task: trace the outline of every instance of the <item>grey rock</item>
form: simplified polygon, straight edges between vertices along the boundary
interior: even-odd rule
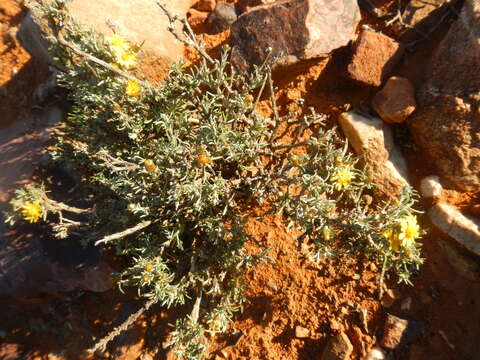
[[[39,13],[39,11],[37,12],[28,11],[27,15],[22,20],[17,34],[17,38],[22,47],[37,61],[45,63],[51,63],[52,57],[49,51],[50,42],[47,41],[40,24],[45,25]]]
[[[381,195],[391,199],[395,199],[404,187],[409,185],[408,176],[408,170],[406,161],[400,152],[394,144],[392,132],[388,125],[378,118],[368,118],[354,112],[348,112],[340,115],[339,119],[339,123],[344,133],[357,154],[363,156],[365,161],[371,169],[374,182],[378,185],[378,190]]]
[[[14,229],[7,227],[2,216],[0,214],[0,294],[18,297],[30,297],[45,293],[53,293],[81,289],[96,291],[105,291],[111,287],[111,269],[101,258],[99,250],[94,248],[84,248],[75,241],[64,241],[52,240],[47,236],[48,232],[46,228],[40,229],[29,225],[19,226]],[[0,130],[0,212],[7,209],[9,200],[16,188],[31,180],[35,168],[41,158],[52,127],[63,119],[64,113],[60,108],[50,107],[18,120],[9,127]]]
[[[385,323],[384,327],[383,336],[380,343],[384,348],[391,349],[395,349],[406,345],[410,343],[422,333],[423,327],[421,323],[417,321],[408,319],[403,319],[390,314],[388,314]]]
[[[65,292],[80,289],[91,291],[102,292],[112,288],[111,276],[112,270],[106,263],[101,260],[101,251],[93,246],[85,248],[76,240],[61,242],[56,239],[49,239],[46,235],[46,229],[40,230],[31,226],[18,226],[14,229],[6,229],[3,224],[0,228],[0,294],[18,298],[33,297],[41,294]]]
[[[442,203],[437,203],[429,210],[428,215],[434,225],[443,232],[455,240],[466,249],[477,255],[480,255],[480,219],[464,215],[456,208],[450,205]]]
[[[257,6],[242,14],[232,26],[231,42],[232,48],[232,62],[238,70],[245,71],[256,65],[262,64],[268,57],[270,63],[273,67],[293,64],[306,59],[328,56],[333,50],[347,45],[353,37],[360,18],[360,12],[356,1],[344,0],[283,0],[264,5]]]
[[[210,34],[216,34],[222,32],[226,30],[237,20],[237,16],[234,4],[219,2],[216,6],[213,12],[209,16],[207,20],[208,30]]]
[[[47,99],[51,97],[56,93],[57,89],[57,73],[52,73],[45,82],[38,85],[33,94],[33,99],[35,103],[40,104],[44,103]]]
[[[353,346],[350,341],[347,335],[343,331],[337,335],[329,339],[320,359],[323,360],[349,360],[350,356],[353,351]]]
[[[442,179],[446,186],[452,187],[464,191],[480,191],[480,72],[471,70],[480,68],[480,1],[465,1],[458,19],[454,23],[434,53],[427,68],[424,82],[417,94],[417,108],[414,114],[407,120],[415,143],[426,159],[436,168],[436,172]]]

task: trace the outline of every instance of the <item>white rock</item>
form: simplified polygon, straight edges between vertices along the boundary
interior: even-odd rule
[[[463,215],[461,212],[454,207],[450,205],[442,203],[437,203],[430,209],[428,214],[432,223],[442,231],[454,239],[468,250],[480,256],[480,219]]]
[[[409,185],[407,163],[400,151],[396,147],[393,140],[393,135],[388,124],[377,118],[368,118],[354,112],[348,112],[340,115],[339,119],[339,123],[343,131],[357,154],[364,156],[366,162],[372,171],[374,178],[374,182],[378,185],[378,189],[385,195],[390,198],[396,198],[404,186]]]
[[[440,178],[437,176],[433,175],[425,177],[421,181],[420,188],[420,192],[423,197],[428,198],[432,198],[440,196],[441,193],[443,188],[440,182]]]
[[[382,349],[378,347],[375,347],[370,350],[370,352],[362,359],[365,360],[382,360],[386,358],[384,351]]]

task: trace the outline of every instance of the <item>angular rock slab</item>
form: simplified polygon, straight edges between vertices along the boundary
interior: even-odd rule
[[[360,12],[356,1],[346,0],[285,0],[275,2],[271,4],[257,6],[242,14],[232,26],[231,38],[232,52],[232,62],[236,68],[242,71],[251,69],[253,65],[259,65],[263,63],[271,49],[270,62],[273,67],[293,64],[302,60],[325,56],[335,49],[347,45],[352,38],[360,18]]]
[[[428,212],[429,217],[433,224],[443,232],[455,240],[464,247],[475,254],[480,256],[480,219],[466,216],[454,207],[450,205],[442,203],[437,203]]]
[[[109,25],[113,25],[117,33],[136,43],[143,43],[142,48],[148,56],[163,60],[166,64],[180,59],[183,55],[183,45],[174,38],[167,29],[169,24],[168,19],[161,9],[156,5],[156,1],[135,0],[123,1],[99,0],[92,1],[78,0],[70,0],[67,5],[68,12],[77,22],[94,31],[105,35],[111,35],[112,31]],[[18,36],[23,47],[34,57],[38,57],[47,62],[51,59],[48,54],[48,44],[42,35],[40,29],[47,34],[51,32],[42,17],[42,12],[37,0],[29,0],[26,4],[31,11],[22,23]],[[172,13],[183,19],[186,15],[194,0],[176,0],[167,3],[167,7]]]
[[[417,95],[417,108],[415,113],[407,120],[415,142],[423,153],[426,159],[436,167],[436,173],[448,182],[449,186],[465,191],[480,191],[480,28],[480,0],[470,0],[465,2],[459,17],[452,26],[433,55],[426,73],[426,80]]]
[[[61,241],[44,236],[47,231],[31,225],[21,225],[12,229],[7,227],[1,214],[8,207],[8,203],[15,189],[30,181],[36,166],[41,160],[44,147],[54,126],[64,118],[64,112],[59,107],[49,107],[18,120],[9,127],[0,130],[0,294],[16,297],[31,297],[46,293],[53,293],[81,289],[93,291],[105,291],[112,287],[111,277],[112,269],[101,258],[101,251],[97,248],[83,248],[77,241]]]
[[[49,239],[39,233],[38,227],[26,226],[18,226],[14,229],[7,229],[3,222],[3,218],[0,216],[0,274],[0,294],[19,298],[34,297],[42,294],[64,292],[80,289],[97,292],[103,292],[109,290],[113,284],[111,275],[113,271],[108,264],[101,259],[101,250],[92,246],[85,248],[77,241],[70,239],[60,244],[58,239]]]
[[[397,41],[381,33],[366,29],[364,29],[355,41],[352,58],[347,68],[348,77],[356,81],[371,86],[380,86],[396,65],[402,58],[404,51],[404,47]]]
[[[381,120],[377,118],[368,118],[354,112],[348,112],[340,115],[339,119],[339,123],[345,135],[357,154],[364,156],[365,161],[371,170],[373,175],[373,180],[378,186],[378,190],[386,197],[393,200],[399,195],[404,186],[409,185],[407,164],[406,161],[400,152],[395,146],[391,129]]]

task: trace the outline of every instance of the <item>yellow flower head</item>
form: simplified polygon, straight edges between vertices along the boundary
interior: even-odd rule
[[[39,200],[34,202],[25,202],[22,207],[21,209],[21,213],[24,219],[29,222],[32,223],[38,222],[39,219],[42,214],[42,207]]]
[[[105,38],[109,44],[111,48],[115,51],[121,50],[125,51],[129,49],[131,47],[130,46],[126,38],[122,36],[115,34],[112,35]]]
[[[208,320],[207,323],[210,331],[215,332],[221,331],[222,326],[221,325],[221,320],[216,317],[215,318]]]
[[[209,156],[205,155],[199,155],[196,160],[199,165],[207,165],[211,163],[212,163],[212,159]]]
[[[300,166],[302,164],[303,160],[301,156],[299,155],[293,154],[292,156],[291,154],[290,161],[296,166]]]
[[[122,67],[126,69],[128,69],[132,67],[136,64],[136,58],[137,54],[133,52],[129,51],[127,52],[119,53],[117,56],[116,60],[118,64]]]
[[[153,270],[153,265],[151,263],[147,263],[144,267],[145,271],[150,272]]]
[[[383,232],[383,235],[387,240],[392,251],[396,252],[400,251],[400,241],[397,232],[396,232],[392,229],[388,229]]]
[[[408,215],[400,220],[400,232],[398,236],[399,240],[401,240],[403,247],[412,247],[416,238],[420,237],[420,228],[417,222],[417,218],[413,215]]]
[[[129,80],[126,85],[126,87],[125,92],[127,96],[133,97],[137,97],[140,95],[141,89],[139,83],[135,81],[131,80]]]
[[[349,186],[352,181],[354,177],[354,173],[352,171],[351,166],[347,165],[339,168],[332,177],[332,180],[336,182],[334,186],[337,191],[339,191]]]

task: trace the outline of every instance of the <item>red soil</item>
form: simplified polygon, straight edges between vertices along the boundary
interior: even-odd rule
[[[46,72],[44,66],[39,66],[32,60],[30,56],[19,44],[16,38],[16,33],[18,29],[19,25],[25,14],[22,5],[22,1],[3,0],[0,4],[0,85],[1,90],[0,94],[0,128],[8,125],[23,115],[28,111],[29,101],[36,85],[41,82]]]

